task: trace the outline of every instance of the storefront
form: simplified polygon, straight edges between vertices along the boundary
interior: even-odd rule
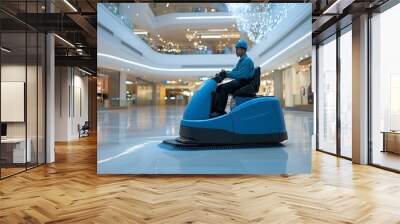
[[[352,157],[351,143],[352,141],[352,60],[352,35],[351,24],[330,37],[324,40],[318,45],[317,52],[317,87],[318,91],[317,96],[317,149],[326,152],[348,158]]]
[[[398,172],[400,168],[400,102],[397,97],[400,93],[400,73],[398,58],[400,33],[394,28],[400,20],[400,4],[390,1],[361,19],[353,18],[353,24],[344,18],[341,25],[349,23],[340,27],[329,36],[315,43],[317,95],[316,100],[316,150],[352,160],[353,156],[357,156],[357,162],[364,163],[359,161],[360,155],[365,152],[367,158],[365,163]],[[357,25],[357,31],[354,31],[354,19],[358,20]],[[358,111],[352,111],[356,104]],[[354,121],[357,121],[357,127],[353,127]],[[363,137],[364,131],[362,127],[365,127],[365,138]],[[358,144],[353,148],[354,141]],[[365,121],[362,114],[366,114]],[[356,139],[353,139],[356,132]]]
[[[260,90],[259,94],[269,96],[277,96],[280,100],[282,105],[287,109],[299,110],[306,111],[313,111],[313,95],[311,87],[311,58],[307,55],[301,58],[298,62],[292,65],[289,65],[285,68],[280,69],[269,72],[262,75],[261,80]]]
[[[396,28],[400,19],[400,3],[393,7],[380,13],[376,13],[372,14],[371,23],[371,52],[370,105],[370,139],[371,143],[370,154],[370,162],[371,164],[395,170],[400,171],[400,101],[398,97],[400,96],[400,69],[399,65],[400,39],[400,34]]]

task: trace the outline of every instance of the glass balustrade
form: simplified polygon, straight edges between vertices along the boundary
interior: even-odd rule
[[[155,51],[164,54],[173,54],[177,55],[188,54],[234,54],[235,50],[234,43],[242,36],[236,29],[235,34],[229,33],[229,29],[224,33],[217,36],[215,40],[201,39],[200,35],[196,32],[192,33],[193,37],[190,41],[181,41],[180,40],[181,44],[171,41],[164,40],[155,34],[151,37],[148,32],[142,29],[138,29],[139,25],[135,25],[135,21],[132,16],[124,15],[122,12],[121,7],[127,7],[128,3],[124,4],[114,3],[103,3],[106,9],[112,13],[116,17],[120,20],[122,24],[132,31],[132,33],[136,35],[145,43]],[[233,38],[221,38],[218,36],[224,37],[224,35],[231,35]],[[193,12],[200,9],[193,7]],[[178,10],[177,12],[182,12],[183,8],[181,11]],[[209,44],[204,44],[205,41]]]

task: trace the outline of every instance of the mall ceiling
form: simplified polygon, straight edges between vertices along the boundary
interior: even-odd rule
[[[66,1],[52,0],[46,2],[51,2],[51,8],[53,8],[53,13],[48,13],[50,8],[44,6],[46,1],[42,0],[30,2],[14,0],[1,0],[0,5],[0,19],[2,32],[18,32],[27,28],[44,32],[55,32],[58,36],[56,39],[56,65],[72,65],[81,67],[93,73],[95,73],[97,67],[96,62],[97,53],[96,38],[96,3],[134,2],[163,3],[166,1],[138,1],[116,0],[70,0]],[[351,22],[351,17],[363,11],[375,9],[389,0],[293,0],[291,1],[285,0],[250,1],[230,1],[233,2],[264,2],[277,2],[304,2],[313,4],[313,43],[317,42],[326,36],[336,32],[338,21],[342,19],[340,26],[346,26],[346,21]],[[203,5],[210,5],[210,7],[215,7],[219,10],[224,10],[221,4],[225,1],[204,1]],[[174,3],[185,2],[184,0],[175,0],[173,4],[176,10],[184,10],[185,5],[177,5]],[[156,13],[161,14],[168,13],[168,10],[157,8]]]

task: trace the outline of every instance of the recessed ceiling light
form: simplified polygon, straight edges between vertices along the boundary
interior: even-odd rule
[[[79,70],[84,73],[89,75],[93,75],[87,71],[82,69],[78,67],[78,71]]]
[[[235,19],[238,17],[234,16],[180,16],[175,18],[178,20],[199,20],[216,19]]]
[[[228,29],[226,28],[222,29],[208,29],[209,32],[221,32],[228,31]]]
[[[75,48],[75,45],[74,45],[70,42],[60,36],[56,34],[53,35],[68,45],[74,48]]]
[[[223,37],[220,35],[201,35],[201,38],[204,39],[219,39]]]
[[[67,1],[69,0],[64,0],[64,4],[65,2],[74,12],[78,12],[78,10],[69,2]]]
[[[148,35],[148,32],[146,31],[135,31],[133,32],[137,35]]]
[[[7,53],[10,53],[12,51],[4,47],[1,47],[1,51],[3,51]]]

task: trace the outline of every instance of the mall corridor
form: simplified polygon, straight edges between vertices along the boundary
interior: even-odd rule
[[[311,135],[313,126],[312,120],[314,115],[310,112],[292,111],[285,112],[289,140],[281,144],[254,148],[240,147],[176,149],[161,142],[165,139],[170,139],[178,136],[180,120],[184,109],[183,106],[166,105],[168,106],[148,106],[134,107],[127,110],[107,110],[98,112],[99,123],[98,144],[98,174],[105,174],[189,174],[247,174],[306,173],[311,171],[309,165],[311,157],[309,148],[311,144],[309,136]]]

